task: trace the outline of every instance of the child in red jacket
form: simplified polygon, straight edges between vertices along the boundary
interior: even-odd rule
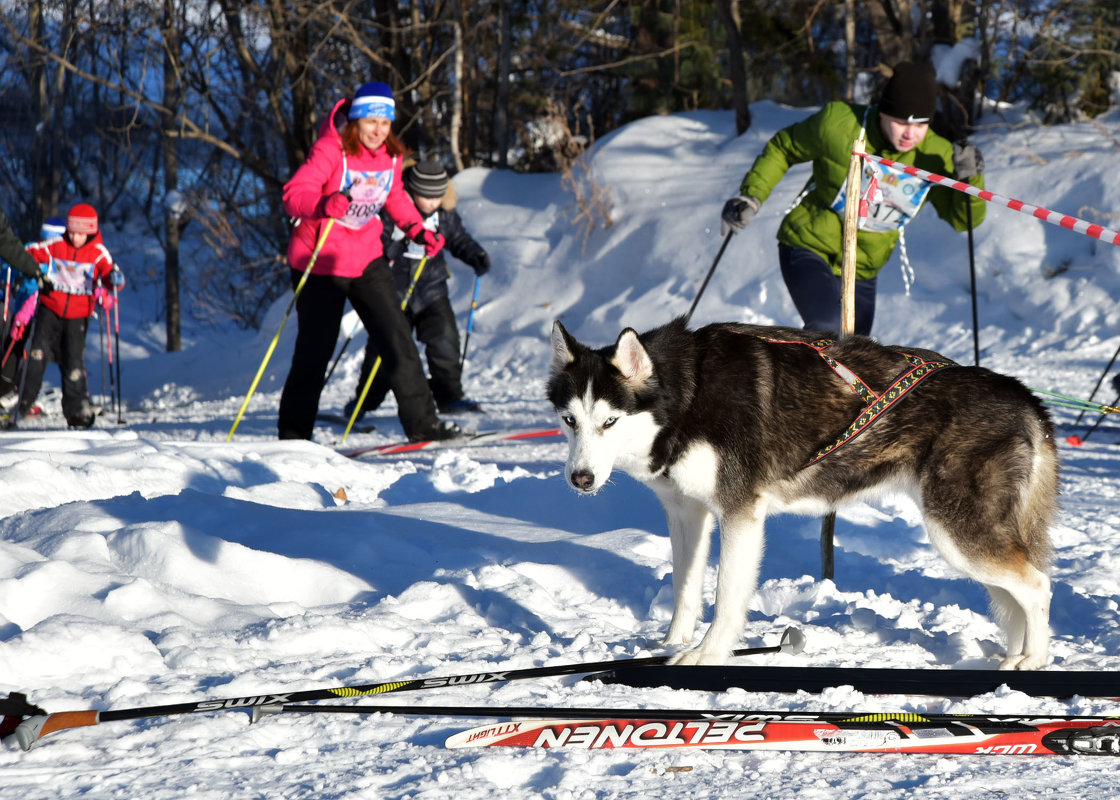
[[[105,291],[124,286],[124,278],[102,241],[95,209],[87,204],[77,204],[68,213],[66,231],[62,236],[40,242],[27,248],[32,257],[44,266],[47,281],[40,293],[33,340],[28,356],[26,379],[20,389],[21,416],[29,413],[41,387],[47,360],[55,360],[59,364],[62,380],[62,407],[65,418],[72,427],[87,428],[93,424],[95,413],[89,401],[84,360],[84,347],[89,318],[99,303],[105,305],[112,299]]]

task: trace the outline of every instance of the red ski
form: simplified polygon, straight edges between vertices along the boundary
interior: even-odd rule
[[[535,439],[559,437],[562,433],[559,428],[530,428],[520,429],[485,431],[467,434],[449,440],[431,440],[416,442],[406,442],[369,446],[340,451],[342,455],[353,458],[370,455],[389,455],[407,453],[428,449],[471,447],[501,443],[517,442]]]
[[[497,746],[591,749],[685,749],[689,748],[874,753],[920,753],[1002,755],[1120,755],[1120,719],[1103,717],[1045,717],[979,716],[897,713],[805,714],[789,712],[770,712],[721,714],[710,712],[707,718],[566,720],[522,720],[481,726],[453,735],[446,742],[446,747]]]

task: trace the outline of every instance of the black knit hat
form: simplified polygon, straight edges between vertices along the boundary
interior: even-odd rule
[[[932,65],[927,62],[919,63],[903,61],[896,66],[882,93],[879,103],[879,111],[884,114],[910,122],[929,122],[936,112],[937,89],[936,74]]]
[[[406,188],[413,194],[419,197],[430,198],[441,198],[447,193],[449,180],[447,172],[440,164],[434,161],[422,161],[410,167],[405,177]]]

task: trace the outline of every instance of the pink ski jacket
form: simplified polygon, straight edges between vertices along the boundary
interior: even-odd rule
[[[384,208],[399,227],[408,230],[415,224],[422,224],[421,216],[403,187],[401,176],[403,158],[389,155],[384,145],[371,152],[363,147],[358,155],[346,155],[343,150],[340,127],[345,124],[349,99],[337,102],[328,118],[323,124],[307,159],[297,170],[283,190],[283,201],[286,212],[299,220],[289,242],[288,255],[291,268],[302,272],[307,267],[324,227],[329,219],[324,210],[327,198],[336,192],[347,190],[351,197],[351,206],[345,217],[335,221],[312,268],[312,274],[358,277],[369,263],[382,255],[380,210]]]

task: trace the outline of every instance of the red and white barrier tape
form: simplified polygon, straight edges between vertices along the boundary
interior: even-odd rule
[[[856,155],[876,161],[889,167],[934,183],[951,188],[1035,217],[1049,223],[1116,245],[1120,245],[1120,232],[1071,216],[1055,212],[985,190],[973,186],[965,182],[949,178],[888,159],[856,151]]]

